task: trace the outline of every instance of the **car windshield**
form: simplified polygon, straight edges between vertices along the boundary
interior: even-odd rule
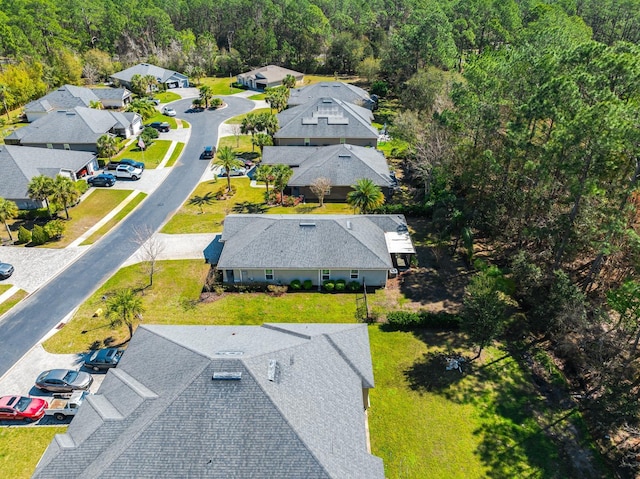
[[[77,378],[78,374],[78,372],[76,371],[70,371],[65,375],[64,380],[67,383],[71,383]]]
[[[23,397],[21,397],[15,406],[15,409],[21,412],[23,412],[27,409],[30,404],[32,400],[31,398]]]
[[[98,357],[99,351],[95,351],[90,357],[90,361],[93,361]]]

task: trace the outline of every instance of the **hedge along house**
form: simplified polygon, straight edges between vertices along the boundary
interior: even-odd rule
[[[309,280],[318,288],[326,281],[364,282],[367,287],[384,287],[389,277],[399,268],[410,264],[410,258],[415,252],[404,216],[400,215],[285,215],[234,214],[226,216],[222,236],[213,241],[223,244],[221,248],[210,248],[204,251],[215,252],[205,259],[222,271],[223,282],[229,284],[278,284],[287,285],[296,279],[302,282]]]
[[[85,174],[92,174],[99,169],[95,154],[88,152],[77,151],[53,150],[38,148],[7,145],[0,145],[0,192],[0,197],[16,202],[19,209],[36,209],[44,206],[44,202],[30,199],[28,193],[28,188],[31,178],[42,175],[53,178],[59,175],[66,176],[75,181],[79,177]]]
[[[276,146],[322,146],[346,143],[361,146],[376,147],[379,134],[377,129],[372,126],[373,114],[369,109],[336,99],[324,97],[283,111],[277,115],[280,128],[274,135],[274,142]]]
[[[181,73],[145,63],[141,63],[122,71],[115,73],[110,77],[115,84],[131,88],[131,80],[134,75],[139,75],[143,77],[149,75],[155,77],[158,83],[168,88],[185,88],[189,86],[189,80],[187,76]]]
[[[99,110],[83,107],[77,107],[70,110],[61,110],[47,115],[22,128],[16,130],[4,139],[6,144],[38,147],[43,148],[97,152],[97,141],[103,135],[108,134],[121,137],[126,139],[136,135],[142,130],[142,119],[139,114],[132,112],[122,112]]]
[[[377,149],[347,144],[321,147],[283,146],[276,147],[270,146],[264,147],[261,164],[285,164],[293,168],[293,174],[288,183],[287,192],[295,196],[303,195],[307,198],[315,198],[310,186],[316,179],[323,177],[330,180],[331,186],[330,194],[324,197],[324,201],[345,201],[348,193],[353,190],[352,186],[360,179],[367,178],[379,187],[388,200],[397,186],[396,178],[390,171],[384,154]]]
[[[268,65],[237,75],[237,82],[246,87],[253,90],[263,91],[267,88],[272,88],[282,85],[284,80],[287,75],[293,76],[296,80],[296,84],[302,83],[304,79],[304,74],[299,72],[275,65]]]

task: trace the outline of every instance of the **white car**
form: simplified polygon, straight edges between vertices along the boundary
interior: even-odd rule
[[[172,108],[168,107],[164,107],[162,111],[163,114],[170,117],[175,117],[176,115],[176,111]]]
[[[138,180],[141,176],[143,171],[141,168],[137,168],[130,165],[121,164],[116,167],[114,174],[117,178],[126,178],[134,180]]]

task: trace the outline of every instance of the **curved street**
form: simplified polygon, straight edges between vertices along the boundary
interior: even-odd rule
[[[200,180],[210,162],[200,160],[200,154],[205,145],[217,145],[220,125],[227,119],[247,112],[254,108],[254,102],[236,97],[224,97],[228,107],[219,110],[194,113],[185,113],[191,105],[191,99],[184,99],[170,104],[178,111],[178,116],[191,124],[191,135],[179,161],[166,178],[146,200],[111,231],[54,278],[7,313],[0,324],[0,378],[43,337],[89,296],[105,281],[116,272],[127,259],[140,247],[135,240],[135,228],[155,232],[167,221],[189,196]]]

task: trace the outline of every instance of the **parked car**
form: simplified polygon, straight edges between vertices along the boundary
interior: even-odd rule
[[[110,161],[105,167],[106,170],[115,170],[119,164],[123,164],[132,166],[136,168],[144,169],[145,167],[144,163],[127,158],[122,158],[124,159]]]
[[[84,362],[84,366],[89,369],[93,369],[94,371],[105,370],[111,368],[116,367],[123,354],[124,350],[117,348],[107,348],[93,351],[87,355]]]
[[[165,107],[162,109],[162,113],[167,116],[171,117],[175,117],[176,115],[176,110],[170,107]]]
[[[240,176],[244,176],[246,172],[246,168],[237,168],[235,167],[231,169],[230,174],[231,177]],[[226,169],[222,167],[221,171],[218,176],[221,177],[225,177],[227,176]]]
[[[205,146],[203,153],[201,154],[201,158],[204,159],[211,159],[215,156],[216,148],[212,146]]]
[[[98,175],[87,178],[87,183],[91,186],[104,186],[109,187],[113,186],[116,182],[116,178],[114,175],[107,173],[103,173]]]
[[[115,174],[116,178],[124,178],[133,180],[137,180],[141,177],[143,170],[139,168],[136,168],[130,165],[123,165],[125,164],[116,166]]]
[[[68,397],[62,397],[54,398],[47,409],[45,409],[44,414],[50,416],[54,416],[55,419],[61,421],[71,416],[75,416],[78,411],[81,404],[89,393],[88,391],[76,391]]]
[[[157,105],[156,106],[160,104],[160,100],[156,98],[150,97],[151,98],[146,98],[155,105]]]
[[[88,390],[93,381],[92,376],[88,373],[80,371],[65,369],[54,369],[42,372],[36,379],[35,386],[42,391],[57,392],[72,392],[76,390]]]
[[[169,123],[167,122],[153,122],[146,125],[153,128],[159,131],[160,132],[169,132],[171,127]]]
[[[47,401],[41,398],[32,398],[20,396],[5,396],[0,398],[0,420],[38,420],[45,414],[45,410],[48,406]]]
[[[13,273],[14,272],[14,268],[11,264],[5,263],[0,262],[0,279],[6,279],[10,277]]]

